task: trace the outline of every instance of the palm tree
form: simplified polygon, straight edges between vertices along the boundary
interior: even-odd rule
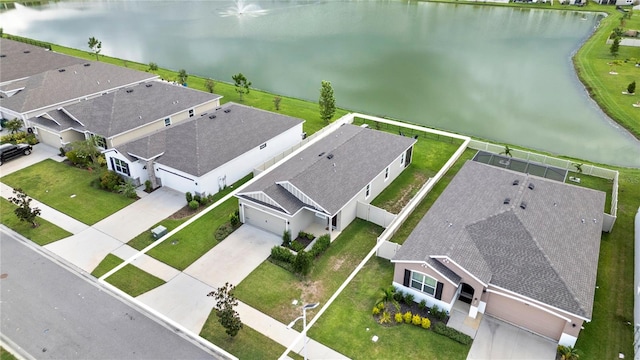
[[[511,150],[509,146],[505,144],[504,151],[499,154],[503,154],[507,156],[512,157]]]
[[[578,360],[580,356],[579,351],[571,346],[567,346],[559,345],[557,349],[557,351],[560,356],[560,360]]]
[[[378,301],[377,304],[384,304],[391,303],[399,310],[400,306],[397,300],[395,300],[394,295],[396,291],[396,289],[392,286],[391,286],[387,288],[380,288],[380,289],[383,293],[381,297]]]
[[[583,164],[581,163],[574,163],[573,165],[576,169],[576,171],[580,174],[582,174],[583,170],[582,169]]]

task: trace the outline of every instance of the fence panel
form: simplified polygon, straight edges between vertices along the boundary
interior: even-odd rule
[[[380,246],[375,254],[379,257],[384,258],[390,260],[394,258],[396,253],[401,247],[401,245],[387,241],[384,241]]]
[[[376,224],[385,228],[395,220],[396,215],[392,214],[385,210],[366,203],[358,202],[357,205],[357,217]]]

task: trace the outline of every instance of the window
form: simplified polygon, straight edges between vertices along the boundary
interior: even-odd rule
[[[368,198],[370,196],[371,184],[369,184],[371,183],[367,184],[365,192],[365,198]]]
[[[193,117],[194,115],[194,109],[190,109],[189,112],[189,117]]]
[[[128,165],[125,161],[119,159],[113,158],[111,158],[112,166],[113,166],[113,170],[117,172],[125,175],[130,176],[130,173]]]
[[[404,151],[401,155],[400,162],[401,165],[404,164],[405,158],[405,154]]]
[[[171,125],[171,120],[170,118],[166,118],[165,120],[164,118],[164,125],[167,126]]]
[[[385,170],[385,175],[384,177],[385,181],[388,180],[389,176],[389,168],[388,166]]]
[[[429,276],[416,272],[412,272],[410,286],[422,292],[426,293],[430,295],[435,296],[437,281]]]

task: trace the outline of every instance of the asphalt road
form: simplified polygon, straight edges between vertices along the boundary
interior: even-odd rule
[[[39,359],[213,359],[215,355],[131,307],[107,291],[100,288],[96,281],[86,278],[60,265],[33,248],[0,229],[0,333],[32,357]]]

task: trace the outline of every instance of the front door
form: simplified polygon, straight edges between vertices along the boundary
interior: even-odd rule
[[[475,291],[473,287],[468,284],[464,283],[461,284],[461,289],[459,297],[459,300],[466,303],[471,304],[473,300],[474,292]]]

